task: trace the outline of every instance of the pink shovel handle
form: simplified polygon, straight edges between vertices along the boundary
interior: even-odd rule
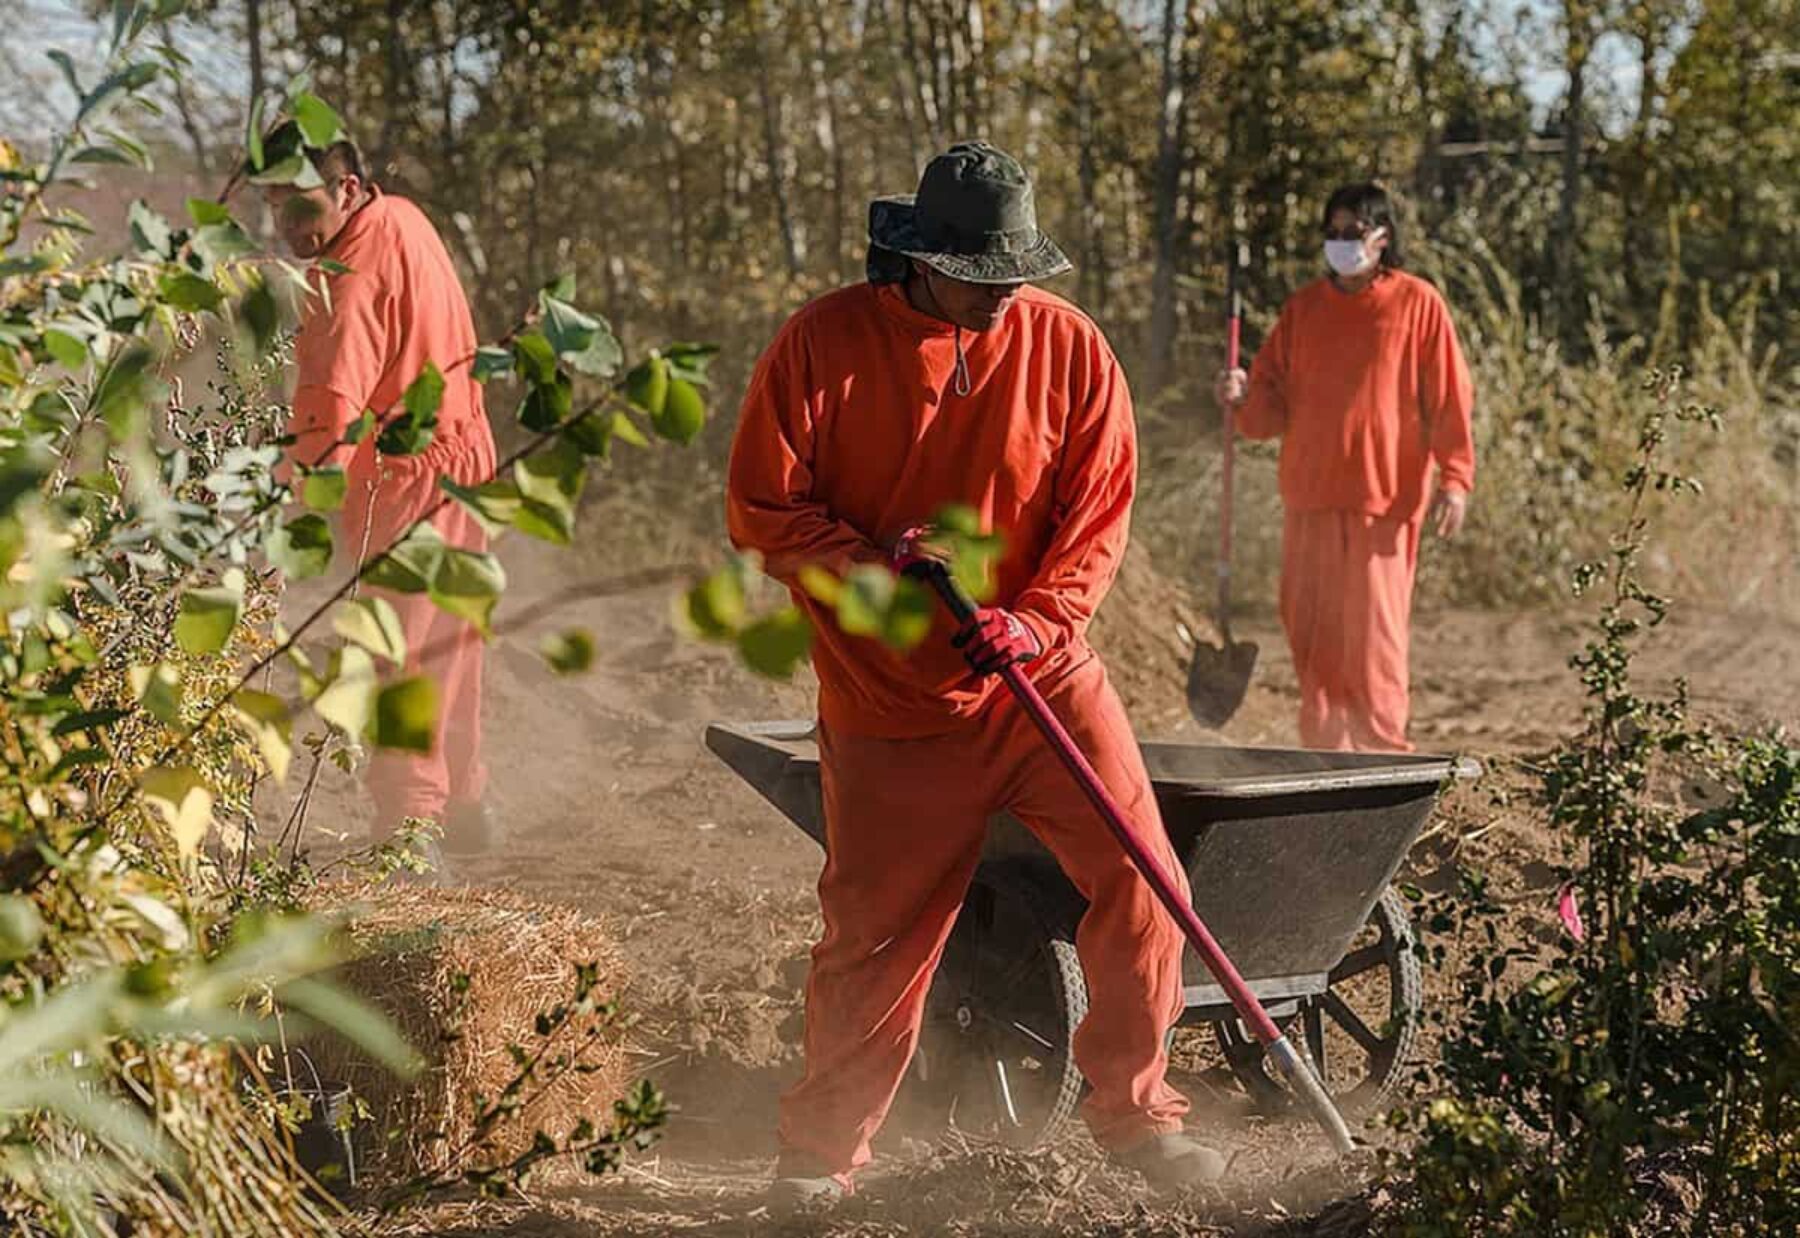
[[[1232,556],[1235,458],[1234,412],[1230,405],[1224,405],[1221,416],[1221,459],[1219,545],[1216,568],[1218,592],[1216,618],[1224,642],[1230,645],[1230,564]],[[1241,350],[1241,295],[1238,289],[1238,266],[1235,253],[1228,270],[1228,305],[1226,369],[1231,371],[1240,368]]]
[[[1340,1153],[1348,1153],[1354,1146],[1344,1121],[1306,1062],[1296,1053],[1189,902],[1179,894],[1176,879],[1133,832],[1090,762],[1018,664],[1012,664],[999,671],[1006,685],[1031,718],[1208,969],[1228,995],[1240,1017],[1303,1096]],[[926,562],[910,570],[932,586],[960,624],[975,619],[976,608],[940,563]]]

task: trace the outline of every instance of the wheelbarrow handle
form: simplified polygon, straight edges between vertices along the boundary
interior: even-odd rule
[[[1295,1087],[1340,1154],[1349,1153],[1355,1146],[1346,1124],[1310,1066],[1280,1031],[1187,899],[1181,895],[1175,877],[1129,828],[1122,814],[1088,759],[1018,664],[1008,665],[999,672],[1008,688],[1028,714],[1211,973],[1228,994],[1241,1019],[1250,1028],[1277,1066]],[[940,562],[928,561],[912,565],[907,573],[929,584],[960,624],[975,618],[977,607]]]

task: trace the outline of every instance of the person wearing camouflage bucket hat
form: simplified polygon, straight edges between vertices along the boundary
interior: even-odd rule
[[[914,195],[878,198],[870,205],[868,281],[822,295],[791,317],[759,360],[745,396],[728,474],[727,517],[731,540],[787,586],[811,623],[828,856],[818,891],[824,927],[806,988],[806,1074],[780,1101],[780,1157],[770,1201],[780,1207],[841,1199],[886,1117],[921,1034],[932,976],[970,884],[989,818],[1007,810],[1034,831],[1089,900],[1076,942],[1091,1002],[1080,1030],[1051,1028],[1049,1078],[1077,1066],[1092,1087],[1081,1113],[1101,1147],[1163,1188],[1218,1178],[1223,1159],[1181,1132],[1188,1102],[1166,1082],[1166,1033],[1182,1007],[1181,936],[1089,805],[1003,690],[996,671],[1020,663],[1089,756],[1149,850],[1178,872],[1128,720],[1085,633],[1124,556],[1137,466],[1132,404],[1120,364],[1092,319],[1035,283],[1071,269],[1066,256],[1039,228],[1030,179],[1016,160],[986,143],[968,142],[932,159]],[[937,614],[932,634],[906,654],[843,630],[834,609],[801,582],[870,565],[895,570],[944,553],[929,523],[947,506],[960,504],[1005,540],[990,600],[966,626]]]
[[[1003,152],[981,141],[957,144],[928,164],[916,194],[881,197],[870,203],[870,278],[879,283],[894,265],[883,262],[883,254],[915,259],[947,278],[969,283],[1002,284],[1040,281],[1072,270],[1072,265],[1059,247],[1037,226],[1033,188],[1021,165]]]

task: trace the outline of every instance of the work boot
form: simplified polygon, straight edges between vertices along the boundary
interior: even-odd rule
[[[496,841],[496,828],[491,814],[484,800],[451,804],[443,815],[443,846],[447,853],[461,857],[480,856],[491,851]]]
[[[779,1215],[828,1210],[842,1201],[848,1193],[844,1183],[823,1168],[815,1159],[803,1154],[784,1153],[776,1167],[776,1176],[767,1193],[766,1200],[772,1213]]]
[[[1218,1182],[1224,1176],[1226,1165],[1224,1158],[1218,1152],[1179,1132],[1158,1133],[1126,1149],[1112,1150],[1111,1155],[1114,1161],[1143,1175],[1152,1188],[1160,1192],[1171,1192]]]

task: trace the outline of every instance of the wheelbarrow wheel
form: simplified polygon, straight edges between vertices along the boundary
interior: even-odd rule
[[[947,1125],[1026,1148],[1044,1140],[1074,1113],[1084,1084],[1072,1056],[1071,1037],[1088,1009],[1085,985],[1074,945],[1045,912],[1039,889],[1028,873],[977,874],[948,942],[930,992],[920,1040],[901,1099],[899,1113],[906,1126],[940,1128]]]
[[[1331,970],[1326,993],[1300,1000],[1296,1011],[1276,1021],[1286,1033],[1300,1032],[1298,1040],[1319,1069],[1334,1100],[1345,1114],[1368,1115],[1376,1111],[1392,1096],[1422,1020],[1423,984],[1412,925],[1402,897],[1391,887],[1373,907],[1366,925],[1342,960]],[[1286,1087],[1278,1080],[1258,1042],[1234,1019],[1213,1024],[1226,1063],[1260,1109],[1271,1113],[1285,1110],[1292,1101]]]

